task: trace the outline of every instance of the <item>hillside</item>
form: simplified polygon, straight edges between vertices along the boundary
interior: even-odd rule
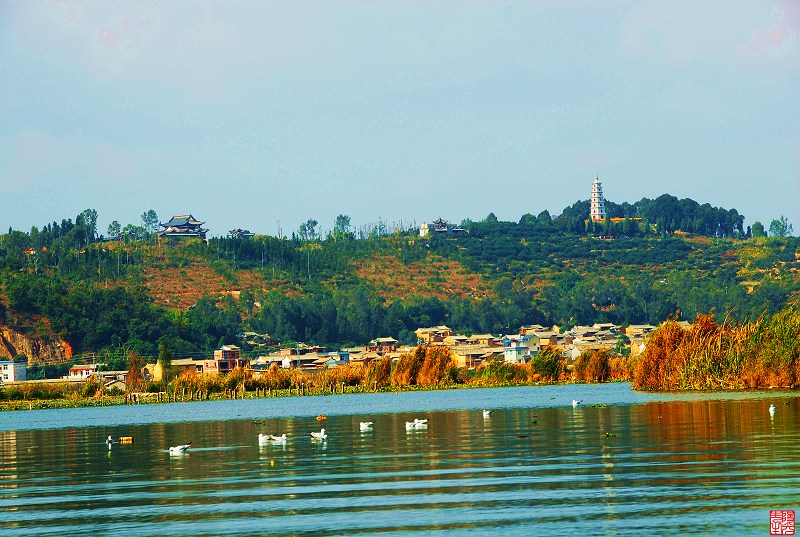
[[[20,333],[39,338],[46,323],[48,341],[64,340],[77,354],[95,352],[122,358],[129,349],[153,357],[161,344],[179,354],[206,352],[223,342],[240,343],[243,331],[267,333],[277,340],[339,345],[362,344],[376,337],[391,336],[412,343],[416,327],[443,324],[464,333],[511,333],[523,324],[657,323],[674,314],[687,319],[712,311],[733,319],[752,320],[765,312],[773,314],[800,297],[799,239],[791,237],[709,237],[677,230],[657,232],[653,224],[628,219],[600,230],[573,231],[575,217],[523,219],[519,222],[464,222],[465,232],[419,237],[417,229],[357,238],[351,232],[337,232],[325,237],[307,236],[305,240],[259,236],[251,238],[213,238],[207,244],[196,240],[169,244],[145,238],[114,241],[93,240],[79,226],[57,235],[50,229],[31,235],[16,231],[0,236],[1,282],[0,323]]]

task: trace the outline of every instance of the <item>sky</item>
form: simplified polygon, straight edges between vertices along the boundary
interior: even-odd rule
[[[483,219],[490,213],[510,221],[546,210],[555,215],[576,201],[589,199],[592,181],[598,174],[607,199],[619,203],[668,194],[739,211],[748,225],[784,216],[800,231],[800,0],[570,1],[209,1],[58,1],[6,0],[0,3],[0,230],[39,227],[95,208],[101,234],[112,220],[141,225],[141,214],[152,208],[164,223],[173,215],[191,213],[217,236],[238,227],[265,234],[289,235],[310,218],[318,221],[322,231],[332,229],[337,214],[349,215],[355,229],[382,220],[391,226],[417,224],[441,217],[454,222]]]

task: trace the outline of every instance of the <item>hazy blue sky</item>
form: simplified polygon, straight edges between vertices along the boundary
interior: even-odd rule
[[[173,214],[194,213],[218,236],[237,226],[261,233],[289,233],[310,217],[329,230],[337,214],[349,214],[355,227],[370,222],[482,219],[490,212],[507,221],[546,209],[555,214],[588,194],[596,172],[610,201],[629,202],[666,193],[741,211],[749,225],[785,214],[800,231],[800,2],[759,0],[447,2],[399,1],[106,2],[6,0],[0,6],[0,229],[27,229],[95,208],[102,233],[111,220],[139,224],[142,212],[154,208],[163,222]]]

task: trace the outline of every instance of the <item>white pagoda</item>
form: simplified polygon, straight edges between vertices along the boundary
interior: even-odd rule
[[[602,186],[597,175],[596,175],[593,182],[590,203],[590,219],[593,221],[604,221],[606,217],[605,201],[603,195]]]

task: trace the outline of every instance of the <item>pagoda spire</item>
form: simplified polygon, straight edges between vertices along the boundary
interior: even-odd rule
[[[601,182],[599,181],[599,177],[596,173],[592,186],[592,189],[590,201],[590,219],[593,221],[603,221],[606,217],[605,200],[603,195]]]

